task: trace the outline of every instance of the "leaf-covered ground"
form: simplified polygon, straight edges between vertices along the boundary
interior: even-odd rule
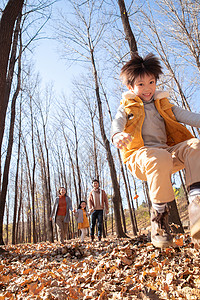
[[[88,238],[84,245],[76,240],[68,241],[64,246],[57,243],[45,243],[1,246],[0,250],[0,300],[5,299],[60,299],[103,299],[101,300],[111,299],[200,299],[200,263],[199,246],[192,243],[188,235],[183,235],[176,239],[173,247],[161,250],[156,248],[150,243],[145,235],[130,239],[125,239],[107,238],[100,242],[91,243]]]

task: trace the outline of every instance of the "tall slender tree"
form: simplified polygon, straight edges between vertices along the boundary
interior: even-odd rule
[[[3,138],[5,126],[6,113],[8,105],[9,97],[6,96],[6,86],[9,74],[8,73],[9,60],[13,37],[15,25],[17,18],[21,12],[25,0],[9,0],[1,16],[0,25],[0,153],[1,149]]]
[[[13,145],[14,127],[15,123],[16,103],[18,95],[20,90],[21,84],[21,66],[22,44],[20,38],[20,46],[18,60],[18,69],[17,82],[17,86],[14,93],[12,98],[11,109],[11,115],[9,133],[9,137],[6,157],[4,167],[0,197],[0,208],[1,206],[0,215],[0,244],[4,244],[3,239],[3,221],[5,205],[7,192],[9,173],[11,157],[12,149]],[[20,35],[21,12],[20,12],[17,19],[15,28],[12,48],[10,61],[9,65],[8,76],[6,81],[4,97],[5,103],[9,104],[8,103],[10,94],[11,85],[13,77],[14,70],[17,53],[17,49],[18,39]],[[4,132],[0,126],[0,154],[1,152],[1,131]],[[1,110],[5,110],[6,115],[6,109],[4,105]],[[1,127],[1,120],[0,125]],[[1,116],[1,111],[0,113]]]

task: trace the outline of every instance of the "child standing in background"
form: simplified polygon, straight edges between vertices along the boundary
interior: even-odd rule
[[[90,214],[86,211],[86,202],[82,200],[78,207],[77,211],[74,210],[74,212],[78,225],[78,229],[82,230],[81,231],[81,242],[84,242],[84,239],[87,233],[87,229],[89,228],[89,221],[87,216]]]

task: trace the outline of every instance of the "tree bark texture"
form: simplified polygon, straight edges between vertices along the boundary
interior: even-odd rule
[[[2,142],[4,133],[6,114],[7,109],[8,105],[8,100],[5,96],[6,90],[6,86],[7,72],[12,41],[14,28],[17,17],[22,10],[24,0],[9,0],[2,14],[0,22],[0,152],[1,150]]]
[[[117,149],[117,152],[120,164],[120,167],[123,179],[126,193],[126,196],[128,204],[131,221],[133,232],[134,235],[137,235],[137,220],[136,222],[134,207],[133,208],[133,212],[132,210],[130,200],[131,192],[129,196],[128,183],[128,172],[126,173],[127,175],[127,181],[126,178],[125,173],[122,160],[121,158],[120,151],[121,150]],[[112,123],[113,118],[112,117],[111,112],[108,101],[105,90],[104,91],[103,87],[101,83],[101,87],[103,91],[103,92],[107,105],[110,118],[110,119]],[[123,206],[121,206],[122,210],[122,219],[123,217]],[[123,227],[126,228],[126,227],[127,226]],[[134,213],[134,217],[133,215]],[[125,231],[126,233],[126,230]]]
[[[17,215],[18,197],[18,187],[19,169],[20,158],[21,142],[21,102],[20,104],[20,116],[19,125],[18,142],[18,151],[16,167],[15,184],[15,194],[14,207],[13,218],[12,235],[12,244],[15,244],[16,242],[16,227]]]
[[[79,199],[78,195],[78,191],[76,182],[76,178],[75,169],[71,153],[70,148],[68,142],[68,140],[65,134],[64,135],[65,140],[68,153],[71,164],[72,171],[74,184],[76,199],[76,204],[78,208],[79,203],[78,199]]]
[[[103,118],[102,105],[99,90],[98,78],[95,63],[92,46],[90,45],[91,60],[93,68],[93,72],[95,84],[95,89],[98,108],[99,114],[99,121],[101,134],[105,147],[107,156],[107,160],[109,165],[110,170],[113,189],[113,195],[112,199],[114,208],[115,221],[116,227],[116,232],[118,237],[125,237],[126,235],[123,230],[121,221],[120,206],[120,202],[122,202],[121,197],[120,190],[117,178],[117,175],[113,158],[111,151],[109,142],[106,136],[105,130],[104,127]]]
[[[138,51],[137,46],[137,44],[133,33],[130,25],[128,16],[124,0],[118,0],[118,4],[120,9],[122,23],[123,25],[125,36],[125,38],[128,42],[130,50],[130,52],[131,58],[133,54]]]
[[[16,101],[20,90],[21,84],[21,60],[22,46],[20,41],[20,46],[18,62],[18,63],[17,86],[12,99],[11,108],[11,115],[9,133],[9,138],[8,142],[6,158],[4,167],[2,183],[1,189],[0,200],[0,208],[1,206],[0,215],[0,244],[4,244],[3,239],[3,222],[4,214],[6,199],[7,192],[8,182],[10,167],[11,156],[12,152],[13,142],[14,131],[16,108]],[[16,46],[20,29],[19,27],[20,25],[21,17],[19,14],[17,25],[16,23],[15,38],[13,42],[13,50],[11,56],[12,57],[16,57],[16,51],[17,47]],[[15,64],[14,60],[10,60],[10,69],[14,69],[13,63],[14,64]],[[9,99],[9,95],[7,98]],[[12,77],[11,80],[12,82]]]

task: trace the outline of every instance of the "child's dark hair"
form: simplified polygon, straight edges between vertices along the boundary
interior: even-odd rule
[[[78,207],[78,209],[81,209],[81,204],[84,203],[87,205],[86,201],[81,201]],[[86,206],[84,209],[86,210]]]
[[[143,77],[145,74],[150,75],[154,75],[156,80],[157,81],[162,73],[162,67],[159,60],[153,53],[149,53],[146,57],[143,58],[136,53],[135,53],[130,61],[129,61],[123,66],[121,70],[120,77],[121,78],[123,83],[127,86],[133,86],[136,77],[141,76],[139,77]]]

